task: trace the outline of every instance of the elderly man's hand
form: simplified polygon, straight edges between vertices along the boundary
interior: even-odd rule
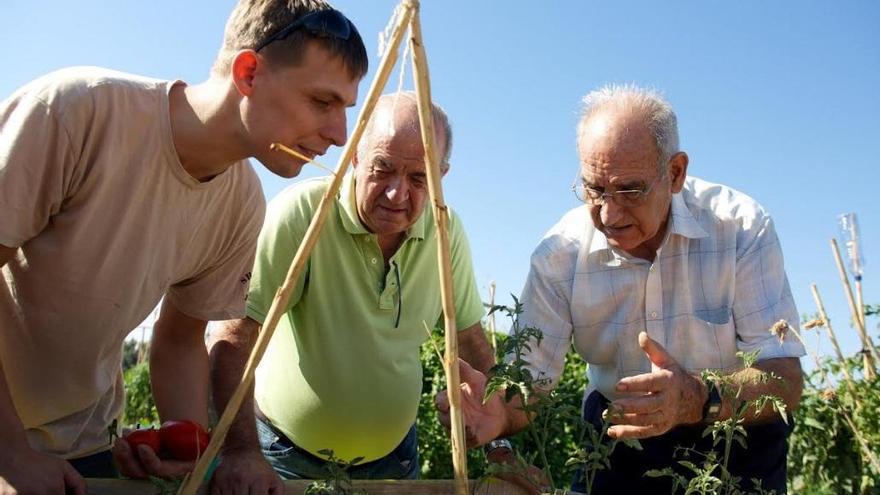
[[[284,495],[284,486],[279,476],[272,468],[258,448],[242,448],[240,449],[227,449],[223,451],[220,462],[213,476],[211,491],[211,495]]]
[[[644,395],[618,399],[612,402],[608,411],[610,421],[616,424],[608,429],[608,435],[613,438],[646,438],[661,435],[678,425],[696,423],[702,419],[702,410],[707,394],[705,387],[699,378],[691,375],[674,360],[660,344],[648,337],[644,331],[639,336],[639,344],[652,363],[652,372],[625,378],[619,381],[616,386],[617,392],[643,393]]]
[[[483,399],[488,378],[484,374],[470,366],[466,361],[459,359],[461,402],[467,445],[470,448],[484,444],[500,436],[507,423],[507,418],[505,406],[499,394],[493,394],[487,402],[483,405]],[[443,389],[437,395],[435,399],[441,423],[448,429],[450,428],[450,410],[447,390]]]

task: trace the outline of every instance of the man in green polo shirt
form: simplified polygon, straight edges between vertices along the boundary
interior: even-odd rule
[[[424,325],[432,326],[442,321],[435,224],[432,209],[427,207],[428,189],[415,94],[398,93],[381,97],[353,161],[355,169],[345,179],[311,256],[257,372],[255,383],[256,408],[246,401],[228,437],[225,449],[251,450],[253,462],[220,467],[216,475],[234,477],[241,487],[263,487],[278,480],[259,455],[260,449],[276,472],[286,478],[321,478],[327,476],[324,449],[345,461],[362,458],[349,472],[355,478],[416,478],[419,473],[415,423],[422,382],[418,348],[427,338]],[[222,411],[241,375],[247,355],[330,180],[325,178],[302,182],[285,190],[270,204],[258,247],[245,319],[226,323],[214,334],[211,353],[215,404]],[[449,225],[456,315],[461,357],[484,372],[493,365],[493,356],[479,322],[484,314],[474,277],[467,239],[459,217],[451,212]],[[442,151],[442,173],[447,172],[452,133],[444,111],[433,106],[438,149]]]

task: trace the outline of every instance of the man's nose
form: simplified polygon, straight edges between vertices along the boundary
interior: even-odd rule
[[[322,137],[336,146],[343,146],[347,140],[347,123],[345,110],[341,109],[340,111],[334,113],[321,131]]]
[[[388,200],[395,204],[403,203],[409,199],[409,184],[406,176],[401,174],[395,174],[390,180],[385,189],[385,194]]]
[[[623,217],[624,209],[616,204],[611,198],[607,198],[600,207],[600,219],[604,225],[609,225],[613,226]]]

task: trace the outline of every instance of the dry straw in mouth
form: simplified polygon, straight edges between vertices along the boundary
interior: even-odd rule
[[[326,166],[305,155],[298,152],[282,144],[278,143],[273,143],[269,146],[271,150],[279,150],[287,153],[295,157],[305,161],[314,165],[334,175],[336,174],[333,170]]]

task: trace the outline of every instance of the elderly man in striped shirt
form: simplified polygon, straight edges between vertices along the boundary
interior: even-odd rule
[[[731,417],[731,398],[720,395],[718,384],[700,378],[703,370],[716,370],[743,389],[740,398],[750,400],[765,395],[779,396],[791,412],[798,404],[802,391],[801,346],[795,339],[780,339],[769,331],[780,319],[797,326],[798,316],[784,269],[780,245],[770,215],[753,199],[730,188],[687,176],[688,157],[679,147],[676,115],[669,104],[655,92],[630,86],[609,86],[587,94],[578,130],[578,148],[581,165],[573,190],[586,205],[571,210],[551,228],[532,255],[531,268],[521,299],[524,309],[519,323],[541,329],[545,338],[526,355],[533,376],[555,385],[561,375],[565,356],[572,343],[589,366],[583,411],[584,419],[601,429],[604,411],[611,406],[609,438],[641,438],[642,452],[620,445],[611,457],[611,469],[598,472],[591,493],[670,493],[671,479],[644,477],[647,469],[679,468],[676,447],[694,447],[705,453],[712,448],[712,438],[702,436],[707,424]],[[735,445],[728,468],[745,490],[755,489],[752,479],[760,480],[763,489],[785,493],[787,440],[791,426],[771,406],[745,414],[748,452]],[[482,406],[478,392],[483,376],[465,369],[465,417],[474,445],[523,429],[528,419],[516,403],[504,403],[498,393]],[[758,352],[755,364],[745,368],[737,351]],[[574,490],[584,491],[584,479],[575,479]]]

